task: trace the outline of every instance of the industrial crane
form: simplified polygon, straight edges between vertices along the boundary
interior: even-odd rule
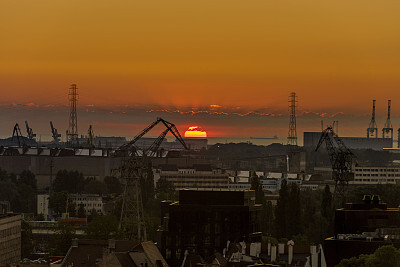
[[[56,128],[55,129],[51,120],[50,123],[52,133],[53,141],[57,144],[58,144],[60,140],[61,134],[58,134],[58,132]]]
[[[18,147],[26,147],[26,145],[23,137],[18,123],[16,123],[13,130],[12,140],[13,142],[14,138],[16,138],[18,143]]]
[[[352,171],[352,163],[355,156],[333,130],[332,127],[329,127],[323,130],[319,141],[315,151],[319,149],[323,142],[325,142],[329,157],[332,167],[332,176],[335,182],[334,198],[339,197],[343,197],[345,201],[347,196],[348,186],[349,180],[351,180],[355,177]]]
[[[88,131],[88,144],[90,148],[94,148],[95,147],[94,142],[94,133],[92,127],[92,125],[90,125]]]
[[[157,153],[158,149],[165,137],[168,132],[171,132],[187,151],[188,148],[175,125],[161,118],[156,118],[158,119],[147,127],[131,141],[130,142],[119,147],[116,151],[121,152],[128,152],[128,154],[134,154],[138,149],[134,144],[148,132],[158,124],[161,123],[166,127],[166,130],[162,133],[160,135],[150,147],[144,151],[142,155],[153,156]]]
[[[27,121],[25,121],[26,128],[28,139],[34,140],[36,136],[36,134],[34,134],[32,128],[30,128]]]

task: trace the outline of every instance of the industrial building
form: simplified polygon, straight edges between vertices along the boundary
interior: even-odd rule
[[[400,212],[399,208],[388,208],[386,204],[380,202],[379,196],[364,196],[364,203],[349,203],[345,204],[344,208],[335,210],[334,237],[325,240],[325,252],[328,267],[337,265],[342,259],[356,257],[362,254],[373,254],[378,247],[385,245],[394,245],[400,248]]]
[[[369,167],[362,166],[354,168],[354,181],[349,182],[354,185],[367,184],[395,184],[400,182],[400,167]]]
[[[6,213],[0,213],[0,266],[7,266],[13,264],[18,264],[21,259],[21,218],[22,218],[20,214]]]
[[[86,215],[90,215],[94,210],[99,214],[104,214],[102,197],[96,194],[69,194],[69,198],[75,203],[76,207],[76,212],[79,208],[82,204]],[[37,214],[43,214],[46,219],[49,215],[49,194],[37,194]]]
[[[393,145],[393,139],[389,138],[378,138],[356,137],[339,137],[345,144],[348,148],[353,149],[365,149],[382,150],[385,148],[391,148]],[[321,132],[304,132],[303,137],[303,144],[306,149],[315,149],[321,137]]]
[[[193,187],[204,189],[227,189],[229,183],[228,174],[224,172],[220,169],[213,169],[210,164],[195,164],[189,167],[178,167],[173,164],[163,164],[153,170],[154,180],[157,181],[160,179],[165,179],[173,183],[176,190]]]
[[[164,201],[161,208],[162,218],[159,243],[161,252],[171,266],[179,266],[187,253],[192,253],[199,254],[202,258],[207,258],[214,254],[215,251],[222,251],[226,246],[228,240],[232,242],[239,242],[247,239],[250,234],[258,231],[258,217],[261,210],[261,205],[255,204],[255,191],[213,191],[191,190],[179,190],[179,202],[174,202]]]

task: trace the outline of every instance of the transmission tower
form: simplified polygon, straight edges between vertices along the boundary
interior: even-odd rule
[[[77,116],[77,109],[76,111],[78,98],[77,88],[76,84],[72,84],[70,88],[69,87],[69,92],[70,110],[69,125],[68,129],[66,133],[67,137],[67,141],[69,144],[76,145],[78,140]]]
[[[378,132],[377,125],[375,119],[375,104],[376,100],[373,100],[373,108],[371,120],[367,129],[367,138],[374,137],[378,138]]]
[[[385,123],[384,128],[382,130],[382,137],[385,138],[391,138],[393,141],[393,128],[390,117],[391,104],[391,100],[388,100],[388,108],[387,119]],[[390,137],[389,135],[390,132]]]
[[[141,188],[141,180],[147,178],[146,157],[130,156],[130,157],[123,159],[121,166],[118,170],[120,179],[124,186],[123,199],[120,221],[119,227],[126,235],[129,240],[133,240],[141,242],[147,240],[146,228],[144,218]]]
[[[293,92],[290,94],[289,101],[290,118],[289,123],[289,130],[287,140],[287,144],[290,145],[297,146],[297,140],[296,121],[296,114],[295,112],[297,99],[296,101],[296,94],[297,93]]]

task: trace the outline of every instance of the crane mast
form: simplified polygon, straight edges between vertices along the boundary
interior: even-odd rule
[[[348,190],[348,184],[350,180],[353,180],[354,176],[352,169],[353,158],[355,158],[355,156],[334,131],[332,127],[329,127],[323,130],[319,141],[315,151],[318,151],[321,145],[325,142],[329,157],[332,167],[332,177],[335,182],[334,198],[341,198],[345,201],[347,196]]]

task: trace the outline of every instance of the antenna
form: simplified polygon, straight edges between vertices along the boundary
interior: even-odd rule
[[[367,138],[374,137],[378,138],[378,132],[377,125],[375,119],[375,104],[376,100],[373,100],[373,108],[371,120],[367,129]]]
[[[297,99],[296,101],[296,94],[297,93],[293,92],[290,94],[289,101],[290,118],[289,123],[289,130],[287,140],[287,144],[290,145],[297,146],[297,140],[296,121],[296,114],[295,112]]]

